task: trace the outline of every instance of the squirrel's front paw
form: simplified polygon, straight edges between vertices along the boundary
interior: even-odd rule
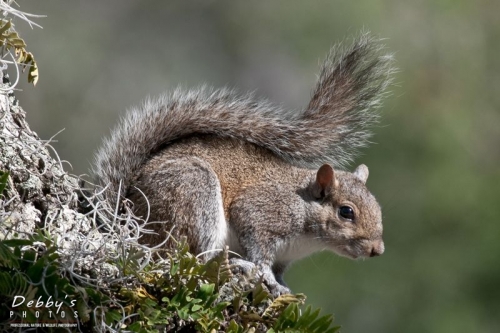
[[[259,266],[260,272],[262,275],[263,280],[265,284],[268,288],[271,293],[274,297],[277,297],[284,294],[291,294],[291,290],[283,284],[279,283],[275,275],[272,271],[270,265],[262,264],[262,262]],[[278,279],[282,281],[282,278]]]
[[[290,294],[292,293],[290,289],[287,287],[280,284],[273,284],[273,285],[266,283],[271,293],[275,298],[281,295],[286,294]]]
[[[254,263],[243,259],[237,258],[230,258],[229,262],[231,266],[231,270],[233,274],[240,274],[244,275],[248,277],[254,272],[255,272],[256,266]]]
[[[239,258],[230,258],[229,262],[231,266],[231,270],[233,274],[241,274],[249,277],[256,273],[262,274],[263,282],[268,288],[271,294],[275,297],[285,294],[290,294],[291,290],[287,287],[277,281],[275,276],[267,265],[262,265],[262,264],[258,266],[252,262]]]

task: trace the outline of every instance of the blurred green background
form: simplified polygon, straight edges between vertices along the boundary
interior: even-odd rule
[[[130,106],[139,104],[148,94],[153,96],[177,86],[194,87],[203,84],[234,87],[241,91],[255,90],[257,95],[295,109],[306,106],[321,62],[331,45],[364,29],[386,39],[388,50],[395,53],[399,71],[391,96],[384,105],[382,125],[375,129],[374,144],[356,161],[370,166],[368,185],[384,208],[386,253],[381,257],[364,261],[351,261],[326,252],[297,262],[285,276],[293,291],[307,293],[309,303],[335,315],[344,332],[500,332],[500,43],[500,2],[494,0],[386,1],[116,1],[21,1],[21,10],[49,16],[36,21],[45,28],[31,30],[25,23],[17,21],[17,28],[36,57],[40,68],[40,81],[35,89],[22,80],[17,95],[26,111],[32,128],[45,140],[64,128],[53,145],[61,157],[72,164],[74,174],[87,173],[93,152],[121,114]]]

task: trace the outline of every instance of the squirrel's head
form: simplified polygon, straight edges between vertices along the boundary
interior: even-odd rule
[[[315,216],[313,224],[316,234],[335,252],[340,255],[354,259],[381,255],[384,251],[384,243],[382,239],[382,220],[381,209],[374,196],[370,193],[365,184],[368,177],[368,168],[364,165],[358,166],[353,173],[341,171],[335,171],[330,165],[326,164],[320,167],[311,186],[312,194],[316,202],[313,215]]]

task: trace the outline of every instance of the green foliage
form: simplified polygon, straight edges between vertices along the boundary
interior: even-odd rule
[[[6,172],[0,171],[0,195],[2,194],[6,187],[9,175],[9,172]]]
[[[159,326],[177,327],[185,323],[200,331],[209,331],[220,328],[224,321],[223,311],[229,306],[229,302],[216,302],[218,297],[217,290],[219,286],[228,281],[230,270],[227,258],[227,253],[212,260],[205,264],[201,264],[188,250],[187,243],[183,241],[178,244],[177,250],[167,254],[170,260],[160,263],[153,263],[147,266],[145,270],[137,274],[140,285],[132,287],[121,287],[119,293],[121,300],[125,307],[126,315],[137,313],[140,317],[128,325],[127,329],[139,332],[157,332]],[[135,268],[139,263],[134,263],[134,259],[130,257],[126,264]]]
[[[88,321],[90,311],[87,304],[89,298],[86,294],[94,291],[89,288],[84,288],[74,285],[63,273],[59,263],[59,256],[52,240],[47,234],[38,233],[33,235],[28,239],[13,239],[0,241],[0,324],[0,329],[7,329],[10,322],[40,323],[45,322],[76,323],[75,310],[81,323]],[[103,297],[97,299],[98,303],[104,301]],[[13,317],[9,312],[13,310]],[[26,312],[26,316],[21,315]]]
[[[330,328],[334,316],[330,315],[323,316],[318,318],[320,310],[312,311],[312,307],[308,306],[303,314],[301,314],[297,303],[291,303],[280,315],[273,326],[268,332],[299,332],[322,333],[336,333],[340,328],[339,326]]]
[[[50,235],[39,232],[26,239],[13,239],[0,241],[0,321],[7,324],[13,321],[31,323],[42,322],[55,319],[48,317],[48,311],[41,311],[40,315],[36,314],[36,308],[27,304],[29,300],[51,302],[55,305],[51,308],[55,314],[57,305],[61,303],[63,311],[72,314],[65,318],[55,317],[57,322],[74,323],[78,320],[81,327],[93,328],[107,326],[135,332],[148,333],[184,329],[206,332],[224,331],[237,333],[251,330],[277,332],[336,332],[337,328],[331,328],[332,316],[319,317],[319,310],[313,311],[309,306],[301,316],[299,305],[305,302],[305,295],[283,295],[273,300],[262,280],[250,281],[248,290],[243,290],[234,282],[236,278],[231,273],[227,249],[215,258],[204,264],[190,253],[185,240],[180,241],[175,250],[165,252],[170,259],[150,262],[140,271],[140,250],[133,250],[115,263],[122,273],[127,272],[129,276],[112,284],[105,290],[78,284],[76,280],[67,278],[54,242]],[[9,312],[14,308],[15,318],[10,317]],[[22,311],[28,312],[24,319],[19,315]],[[13,307],[14,302],[20,303],[20,299],[26,301]],[[51,328],[46,328],[47,332],[52,332]]]
[[[330,328],[332,316],[319,317],[319,310],[313,312],[309,306],[302,316],[298,307],[305,301],[305,295],[283,295],[273,300],[261,280],[255,281],[251,289],[243,291],[232,283],[232,277],[226,251],[209,262],[202,264],[189,252],[185,239],[178,244],[177,250],[168,253],[169,260],[161,263],[153,263],[137,274],[140,285],[131,287],[120,287],[119,295],[127,316],[137,314],[134,320],[121,327],[138,332],[158,332],[165,327],[169,330],[175,330],[183,327],[203,332],[224,330],[228,332],[245,332],[253,328],[259,331],[267,329],[276,332],[335,332],[338,328]],[[106,318],[109,325],[122,318],[117,310],[113,310]],[[231,301],[222,301],[220,295],[228,290],[232,290]],[[231,319],[227,319],[232,312]]]
[[[32,53],[27,51],[25,42],[16,31],[11,20],[0,19],[0,47],[2,55],[3,55],[10,51],[14,51],[16,62],[22,65],[23,71],[27,68],[29,68],[28,73],[28,82],[32,83],[36,85],[39,76],[37,63]]]

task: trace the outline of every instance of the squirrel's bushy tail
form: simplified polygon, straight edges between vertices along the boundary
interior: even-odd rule
[[[299,165],[314,167],[327,161],[340,168],[351,161],[359,149],[367,144],[370,136],[368,129],[378,118],[376,111],[394,72],[392,56],[383,53],[380,43],[364,33],[345,49],[343,45],[333,47],[323,65],[316,88],[306,109],[292,113],[261,100],[255,100],[252,95],[239,95],[228,89],[215,90],[206,87],[186,92],[179,89],[156,100],[147,100],[142,107],[131,110],[120,122],[96,153],[93,171],[103,185],[111,184],[111,189],[116,190],[120,181],[127,187],[132,177],[146,160],[167,144],[177,139],[195,134],[210,134],[241,139],[269,149],[281,157]]]

